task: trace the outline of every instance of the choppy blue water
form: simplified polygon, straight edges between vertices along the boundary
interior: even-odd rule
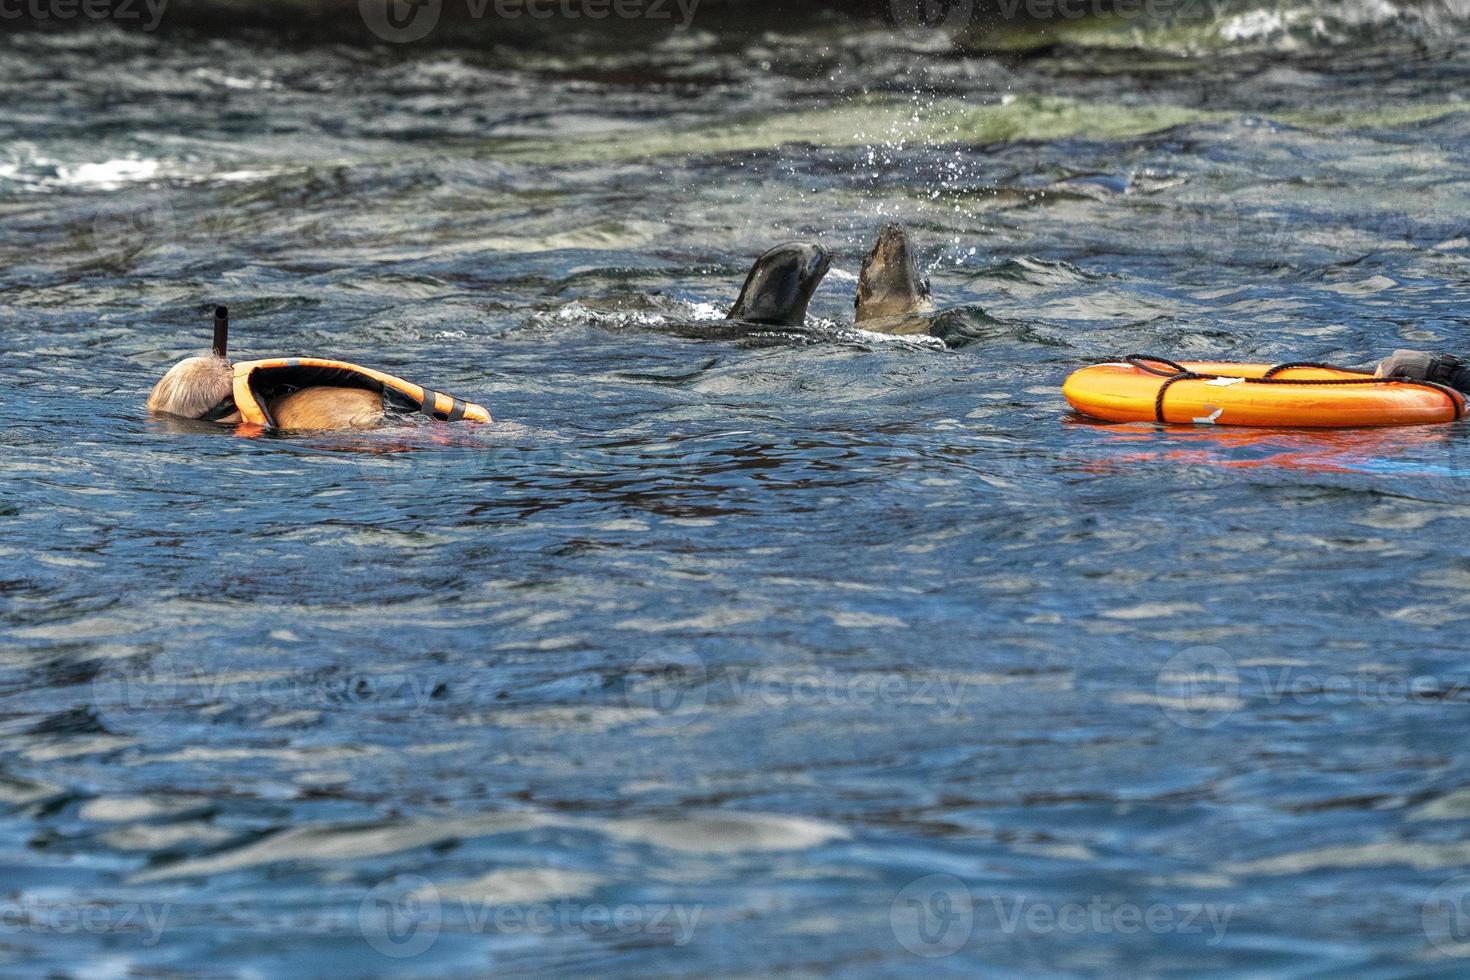
[[[1093,425],[1068,414],[1059,387],[1070,369],[1137,350],[1183,357],[1369,363],[1396,347],[1470,348],[1470,65],[1458,27],[1427,34],[1387,23],[1364,35],[1260,33],[1219,49],[1070,47],[1026,61],[968,56],[933,37],[855,31],[723,38],[695,31],[640,50],[393,50],[83,32],[0,39],[8,97],[0,105],[0,732],[0,973],[11,976],[706,975],[1463,975],[1469,950],[1470,448],[1463,426],[1312,434]],[[235,355],[313,354],[367,363],[489,405],[495,425],[260,437],[147,417],[145,392],[170,362],[205,346],[214,303],[231,305]],[[797,236],[825,241],[837,256],[801,338],[699,339],[660,325],[719,312],[764,247]],[[857,264],[880,223],[896,217],[919,242],[952,347],[850,329]]]

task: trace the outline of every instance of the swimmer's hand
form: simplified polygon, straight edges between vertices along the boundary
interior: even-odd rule
[[[1426,352],[1400,349],[1379,363],[1375,372],[1375,378],[1391,378],[1396,377],[1419,381],[1430,380],[1430,374],[1435,365],[1436,357]]]

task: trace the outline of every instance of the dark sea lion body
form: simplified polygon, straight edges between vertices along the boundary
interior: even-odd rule
[[[727,315],[727,320],[760,325],[798,327],[803,324],[810,299],[830,267],[831,255],[818,244],[806,242],[789,242],[772,248],[758,258],[752,266],[737,299]]]
[[[661,328],[678,336],[711,340],[785,340],[820,333],[804,325],[809,301],[830,267],[830,254],[820,245],[808,242],[788,242],[770,249],[755,260],[737,298],[724,320],[672,320]]]

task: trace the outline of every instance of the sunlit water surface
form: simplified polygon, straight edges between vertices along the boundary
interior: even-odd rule
[[[934,31],[898,36],[844,25],[734,37],[691,31],[635,46],[577,36],[557,48],[381,48],[91,32],[6,36],[0,114],[0,645],[0,972],[96,975],[873,974],[1463,974],[1470,803],[1470,444],[1462,427],[1310,433],[1094,425],[1068,414],[1059,385],[1072,368],[1135,351],[1201,358],[1369,363],[1396,347],[1470,349],[1470,58],[1453,22],[1276,25],[1237,18],[1205,30],[1070,41],[1040,58],[968,55]],[[365,434],[260,436],[147,417],[144,394],[170,362],[205,346],[214,303],[231,305],[236,355],[313,354],[365,363],[489,405],[493,427],[418,426]],[[705,337],[667,322],[718,317],[756,253],[787,238],[816,238],[836,253],[805,330],[788,337]],[[910,226],[933,284],[945,344],[854,332],[851,299],[862,252],[890,218]]]

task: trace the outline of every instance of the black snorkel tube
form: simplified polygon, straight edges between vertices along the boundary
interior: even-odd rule
[[[228,328],[228,312],[226,306],[218,305],[214,312],[214,328],[212,354],[222,359],[227,358]],[[237,411],[233,393],[200,417],[203,421],[217,421]]]
[[[226,306],[220,305],[215,308],[214,315],[214,330],[212,352],[216,357],[227,358],[228,312]]]

